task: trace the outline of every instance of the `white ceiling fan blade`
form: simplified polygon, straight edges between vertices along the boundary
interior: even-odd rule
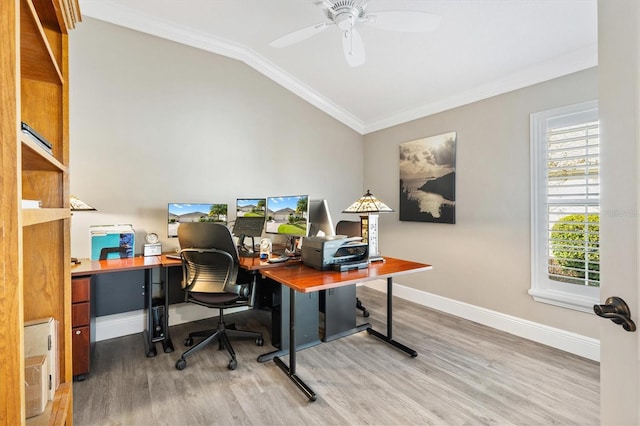
[[[313,4],[323,9],[328,9],[332,7],[334,5],[328,0],[316,0]]]
[[[356,67],[363,64],[365,61],[365,51],[362,39],[358,31],[353,27],[351,30],[343,32],[342,37],[344,54],[348,64],[352,67]]]
[[[272,41],[269,45],[276,48],[282,48],[288,46],[306,39],[314,35],[319,33],[327,28],[330,23],[324,22],[315,25],[303,28],[285,35],[277,39]]]
[[[441,16],[419,11],[379,11],[365,17],[364,21],[375,26],[377,28],[388,30],[404,32],[423,32],[434,31],[439,25],[441,20]]]

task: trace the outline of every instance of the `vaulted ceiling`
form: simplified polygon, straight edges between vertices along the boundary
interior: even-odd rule
[[[335,25],[306,39],[283,48],[270,47],[269,42],[293,31],[328,21],[319,3],[334,4],[340,0],[80,0],[81,14],[240,60],[308,101],[351,128],[363,134],[591,67],[597,66],[597,0],[368,0],[366,12],[373,15],[381,11],[418,11],[439,16],[441,20],[435,31],[417,33],[385,30],[360,22],[357,27],[365,48],[366,58],[364,64],[352,68],[345,59],[340,32]]]

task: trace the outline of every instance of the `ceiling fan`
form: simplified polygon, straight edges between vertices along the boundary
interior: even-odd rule
[[[368,24],[381,29],[406,32],[424,32],[436,30],[442,17],[420,11],[403,10],[393,11],[380,11],[370,14],[366,12],[368,0],[340,0],[336,1],[324,0],[318,0],[313,3],[322,9],[327,19],[323,22],[289,33],[271,42],[270,46],[277,48],[282,48],[304,40],[321,32],[334,24],[341,33],[344,54],[349,66],[356,67],[365,63],[365,48],[361,37],[356,27],[361,23]]]

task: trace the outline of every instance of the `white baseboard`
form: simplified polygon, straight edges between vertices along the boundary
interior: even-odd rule
[[[443,297],[394,283],[393,290],[393,295],[419,304],[440,311],[491,327],[517,336],[553,347],[595,361],[600,361],[600,341],[592,338],[505,314]],[[387,285],[386,280],[377,280],[364,283],[368,287],[386,293]]]
[[[596,361],[600,361],[600,344],[599,340],[566,331],[465,303],[446,298],[394,283],[394,296],[434,309],[472,321],[574,354]],[[99,317],[96,320],[96,341],[99,341],[142,332],[145,327],[145,312],[143,310]],[[183,303],[169,306],[169,322],[170,326],[217,316],[217,311],[193,304]],[[370,288],[386,293],[386,280],[376,280],[363,284]],[[236,308],[235,312],[247,308]]]
[[[96,318],[96,333],[95,340],[100,341],[132,334],[140,333],[144,331],[146,324],[146,314],[144,310],[140,310],[99,317]],[[182,303],[169,306],[169,326],[171,326],[218,316],[218,310],[188,303]],[[227,313],[232,313],[248,309],[245,307],[237,307],[239,308],[228,309]]]

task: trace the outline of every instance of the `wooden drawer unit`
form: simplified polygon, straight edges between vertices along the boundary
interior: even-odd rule
[[[92,342],[91,329],[92,318],[91,311],[91,277],[79,277],[72,279],[72,325],[73,369],[73,376],[78,380],[83,380],[88,372],[89,374]]]

